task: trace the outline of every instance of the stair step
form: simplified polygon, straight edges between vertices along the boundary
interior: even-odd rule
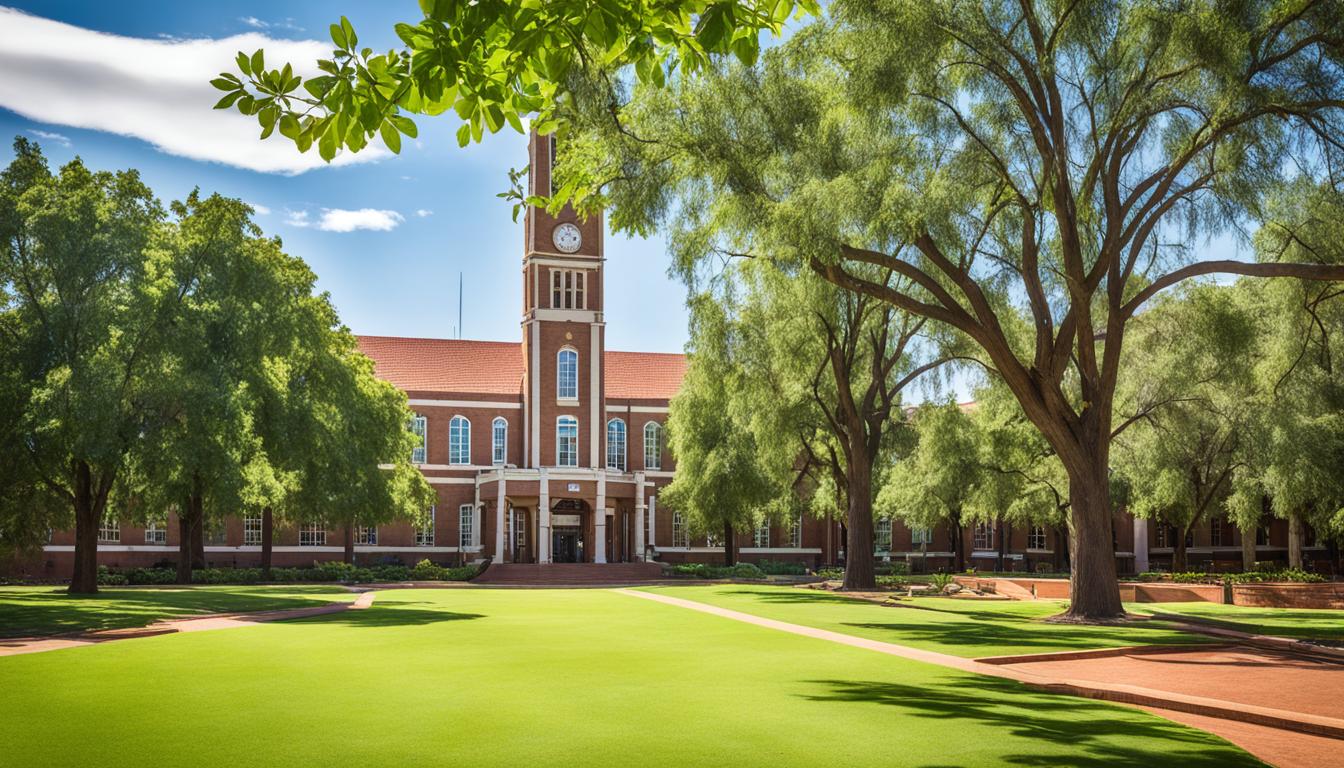
[[[662,576],[661,564],[653,563],[626,563],[596,564],[586,563],[526,564],[507,563],[492,565],[472,582],[484,584],[588,585],[607,584],[628,584],[661,580]]]

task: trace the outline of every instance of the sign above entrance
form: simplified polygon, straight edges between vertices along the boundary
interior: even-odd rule
[[[578,483],[572,482],[567,484],[567,492],[580,492],[580,484]]]
[[[552,527],[576,527],[580,525],[580,516],[576,514],[556,514],[552,516]]]

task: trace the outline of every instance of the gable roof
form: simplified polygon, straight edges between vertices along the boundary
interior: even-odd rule
[[[374,361],[376,375],[407,392],[507,395],[520,395],[524,373],[522,345],[517,342],[501,342],[360,335],[356,337],[360,350]],[[670,400],[679,389],[686,370],[686,358],[683,354],[607,351],[604,356],[605,394],[608,399],[635,399]]]
[[[521,343],[377,336],[356,336],[360,350],[374,361],[376,374],[404,391],[477,394],[520,395],[524,370]]]
[[[606,351],[604,358],[604,366],[606,378],[605,394],[608,399],[645,399],[670,400],[680,388],[688,364],[684,354]]]

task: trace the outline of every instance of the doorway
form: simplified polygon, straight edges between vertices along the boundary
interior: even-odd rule
[[[583,562],[583,544],[581,530],[577,527],[566,526],[553,528],[552,559],[554,563],[578,563]]]

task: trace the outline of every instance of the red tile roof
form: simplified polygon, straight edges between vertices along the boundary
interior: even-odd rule
[[[376,374],[404,391],[465,394],[519,395],[525,368],[521,343],[377,336],[357,336],[357,342],[362,352],[374,361]],[[636,399],[669,400],[679,389],[686,370],[686,356],[678,354],[607,351],[604,358],[606,398],[611,399]]]
[[[404,391],[472,394],[517,395],[521,393],[524,368],[520,343],[376,336],[358,336],[357,341],[362,352],[374,361],[376,374]]]
[[[685,354],[606,351],[604,359],[606,381],[605,392],[607,399],[645,399],[670,400],[680,388],[687,366]]]

